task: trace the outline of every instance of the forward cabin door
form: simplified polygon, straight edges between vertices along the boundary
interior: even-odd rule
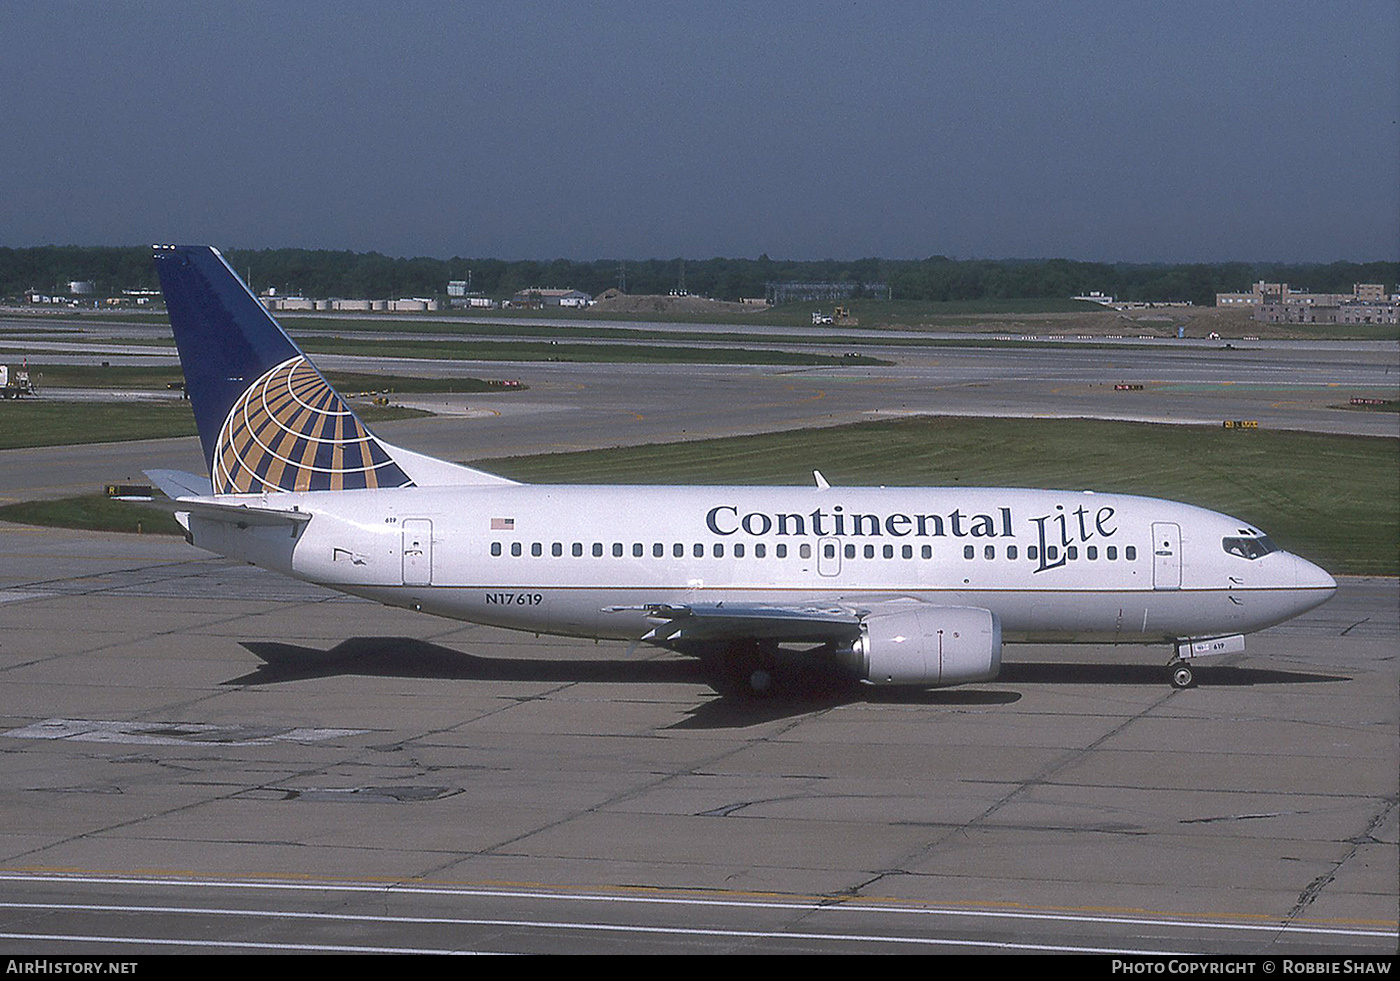
[[[1181,588],[1180,528],[1178,524],[1169,522],[1152,523],[1153,545],[1153,585],[1155,590],[1177,590]]]
[[[427,519],[407,519],[402,522],[402,581],[405,586],[427,586],[432,584],[432,522]]]

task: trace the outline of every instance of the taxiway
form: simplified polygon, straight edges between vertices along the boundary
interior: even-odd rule
[[[0,894],[0,949],[60,953],[184,950],[643,951],[1043,951],[1387,953],[1397,946],[1397,587],[1394,580],[1343,579],[1338,597],[1314,613],[1251,637],[1248,654],[1198,670],[1199,687],[1176,692],[1165,683],[1161,650],[1012,647],[996,682],[927,693],[830,687],[811,678],[783,701],[718,700],[693,662],[670,654],[522,635],[379,607],[199,553],[177,540],[0,526]]]

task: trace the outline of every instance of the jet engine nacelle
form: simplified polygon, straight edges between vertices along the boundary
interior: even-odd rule
[[[991,680],[999,673],[1002,642],[1000,620],[988,609],[961,607],[940,607],[912,604],[905,608],[871,614],[862,622],[862,636],[852,644],[848,663],[862,679],[878,685],[946,685]]]

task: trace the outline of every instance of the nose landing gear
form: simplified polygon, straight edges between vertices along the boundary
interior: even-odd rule
[[[1242,653],[1245,649],[1245,639],[1243,635],[1232,635],[1195,640],[1183,638],[1176,641],[1173,655],[1167,665],[1170,682],[1173,688],[1183,689],[1193,686],[1193,674],[1190,662],[1199,658]]]
[[[1176,689],[1184,689],[1190,687],[1193,683],[1193,673],[1190,667],[1184,663],[1175,660],[1168,664],[1171,686]]]

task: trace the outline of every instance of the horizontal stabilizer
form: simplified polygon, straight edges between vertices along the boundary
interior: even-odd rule
[[[180,500],[180,509],[198,518],[232,524],[242,527],[279,527],[289,528],[309,522],[313,516],[311,512],[263,507],[252,507],[245,505],[206,501]]]
[[[174,500],[184,497],[202,497],[211,495],[213,491],[209,478],[184,471],[160,469],[144,470],[145,475],[168,497]]]

